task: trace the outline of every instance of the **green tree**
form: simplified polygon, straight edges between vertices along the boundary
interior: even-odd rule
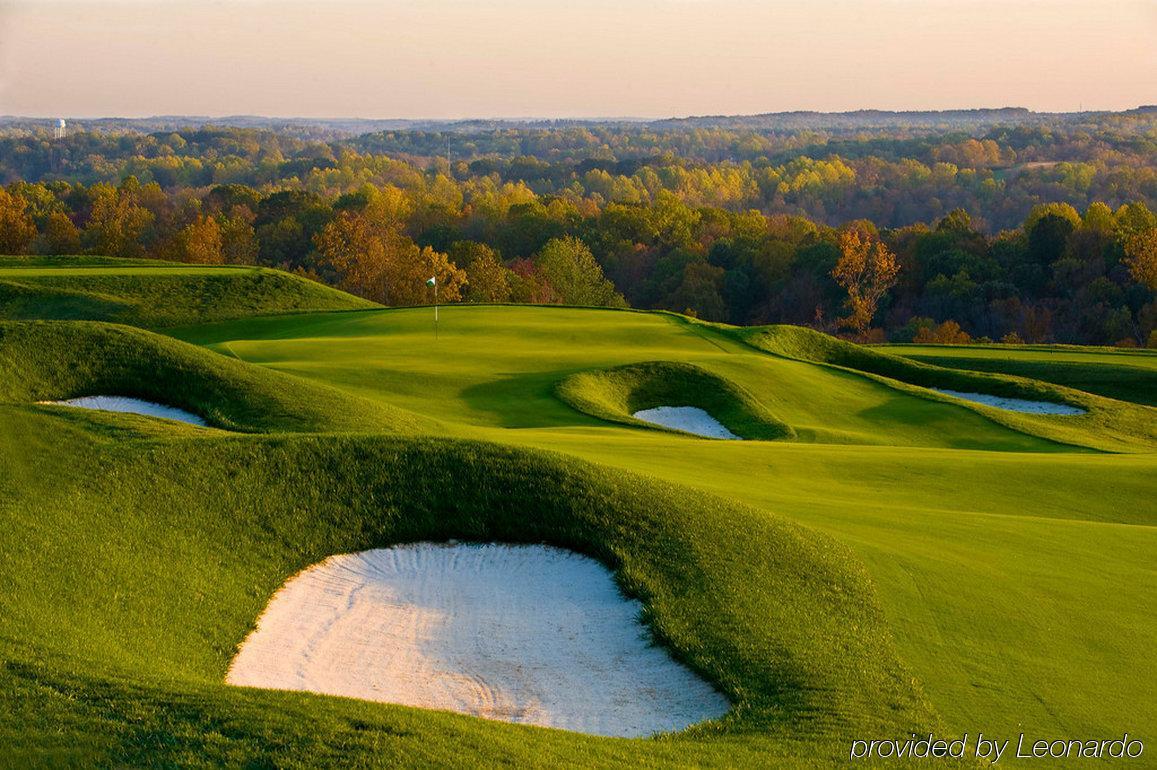
[[[535,264],[560,297],[563,304],[591,306],[625,307],[626,303],[622,295],[615,291],[613,284],[607,280],[589,248],[580,240],[571,236],[549,240],[535,258]]]
[[[513,273],[499,261],[492,250],[486,249],[486,253],[479,254],[466,265],[467,284],[465,298],[471,302],[508,302],[511,298]]]

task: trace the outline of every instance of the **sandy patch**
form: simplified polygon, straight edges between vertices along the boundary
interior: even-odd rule
[[[1037,414],[1068,415],[1085,414],[1086,410],[1073,406],[1048,402],[1001,397],[977,393],[956,391],[945,389],[932,389],[937,392],[954,397],[1012,411]]]
[[[207,425],[206,421],[199,416],[181,409],[130,397],[114,396],[89,396],[59,401],[39,402],[41,403],[117,412],[131,413],[179,421],[203,427]]]
[[[273,598],[235,658],[225,681],[235,685],[305,691],[459,712],[487,718],[552,727],[600,735],[634,737],[679,729],[726,713],[728,701],[659,647],[651,646],[639,619],[640,603],[622,598],[607,569],[592,559],[561,549],[543,546],[418,544],[333,556],[290,579]]]
[[[685,406],[683,407],[658,407],[635,412],[632,416],[642,421],[710,438],[734,440],[742,439],[730,431],[707,412],[699,408]]]

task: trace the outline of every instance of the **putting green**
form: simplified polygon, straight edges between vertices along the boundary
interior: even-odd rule
[[[0,750],[24,764],[288,765],[361,764],[684,765],[830,767],[846,756],[851,738],[907,737],[909,730],[1050,738],[1146,734],[1157,721],[1150,683],[1157,678],[1157,576],[1154,572],[1157,410],[1062,389],[1098,414],[1007,422],[876,371],[860,371],[817,350],[813,360],[760,350],[734,331],[665,314],[556,308],[444,307],[436,338],[429,308],[267,316],[168,329],[181,342],[96,324],[13,324],[0,339],[0,355],[17,364],[0,370],[0,512],[4,517],[0,645],[9,663],[0,673]],[[453,715],[300,694],[239,690],[222,684],[228,661],[272,593],[290,574],[329,555],[402,542],[449,538],[552,543],[594,556],[618,571],[621,586],[647,604],[646,620],[677,657],[721,689],[737,707],[723,720],[660,740],[610,740],[487,722]],[[711,441],[619,422],[577,410],[557,396],[560,381],[644,362],[685,364],[729,384],[792,430],[773,440]],[[88,379],[140,381],[144,361],[157,361],[166,387],[187,380],[183,402],[261,436],[170,427],[136,416],[87,414],[30,405],[30,396],[55,388],[83,389]],[[1054,388],[995,376],[993,387]],[[116,340],[118,367],[95,363]]]

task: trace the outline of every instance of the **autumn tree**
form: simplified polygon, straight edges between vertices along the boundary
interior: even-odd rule
[[[850,314],[841,322],[863,335],[867,330],[883,297],[896,282],[899,268],[895,255],[880,241],[863,228],[853,227],[842,232],[839,239],[840,257],[831,275],[848,293],[846,304]]]
[[[78,254],[81,250],[81,238],[79,230],[68,215],[62,212],[52,212],[46,217],[39,236],[36,241],[35,250],[38,254],[51,255],[67,255]]]
[[[83,234],[83,241],[91,253],[122,257],[139,257],[144,255],[143,235],[155,216],[139,203],[139,185],[134,178],[130,177],[117,188],[107,185],[95,185],[88,191],[92,197],[91,212]]]
[[[428,247],[422,249],[410,238],[394,230],[385,228],[363,212],[343,211],[314,238],[322,274],[329,274],[340,288],[381,303],[392,305],[412,305],[430,303],[434,296],[425,281],[434,276],[438,283],[438,297],[441,302],[458,302],[466,282],[466,273],[448,260],[447,256]]]
[[[971,336],[961,328],[955,320],[950,319],[934,327],[925,327],[920,329],[913,339],[913,343],[932,344],[969,344],[972,340]]]
[[[0,186],[0,254],[25,254],[37,233],[36,227],[26,210],[26,203],[21,196],[14,195]]]
[[[538,268],[533,260],[529,258],[513,260],[509,266],[512,274],[511,283],[511,300],[516,303],[537,304],[560,304],[562,300],[560,296]]]
[[[387,251],[388,258],[387,297],[390,305],[416,305],[433,303],[434,293],[425,281],[433,276],[437,283],[437,300],[442,303],[461,302],[463,288],[467,286],[467,274],[448,259],[447,255],[428,246],[421,248],[410,238],[396,234],[391,234]]]
[[[1136,281],[1152,290],[1157,290],[1157,227],[1153,227],[1130,236],[1125,242],[1125,255],[1124,262],[1129,268],[1131,274]]]
[[[386,303],[388,299],[388,279],[389,267],[383,233],[361,214],[344,210],[328,224],[314,237],[314,244],[318,252],[319,272],[333,283],[344,290],[377,302]]]
[[[176,240],[176,255],[180,261],[199,264],[224,264],[223,241],[222,230],[216,218],[211,216],[198,215],[195,220],[187,225],[178,232]]]

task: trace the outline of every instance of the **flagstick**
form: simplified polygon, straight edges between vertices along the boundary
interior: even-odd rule
[[[438,311],[437,288],[437,283],[436,280],[434,286],[435,312],[435,320],[434,318],[435,333],[436,341],[439,335],[438,322]]]

